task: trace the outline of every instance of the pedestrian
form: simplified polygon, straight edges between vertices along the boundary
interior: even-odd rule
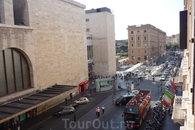
[[[98,109],[98,117],[100,117],[100,108],[98,107],[97,111]]]
[[[105,107],[103,105],[102,108],[102,113],[104,114]]]
[[[67,98],[65,98],[65,102],[67,106]]]
[[[72,99],[72,93],[70,93],[70,99]]]
[[[112,104],[114,104],[115,100],[113,96],[112,99]]]
[[[97,106],[95,110],[96,114],[96,117],[98,117],[98,108]]]
[[[73,119],[75,123],[76,121],[76,115],[74,113]]]
[[[17,121],[17,130],[20,130],[20,121]]]

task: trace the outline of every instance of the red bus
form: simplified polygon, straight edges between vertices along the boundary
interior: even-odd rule
[[[150,108],[150,102],[152,98],[151,91],[149,90],[140,90],[138,94],[131,99],[126,105],[123,115],[124,117],[124,122],[126,127],[130,127],[139,128],[141,126],[142,122],[145,118]]]

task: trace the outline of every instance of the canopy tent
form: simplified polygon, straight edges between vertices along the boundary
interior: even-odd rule
[[[142,65],[144,63],[137,63],[137,64],[133,66],[125,71],[123,71],[123,75],[125,75],[131,72],[132,73]]]

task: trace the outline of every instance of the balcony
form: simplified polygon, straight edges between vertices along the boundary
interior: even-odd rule
[[[184,113],[185,113],[182,109],[182,96],[175,96],[173,107],[172,119],[175,123],[179,123],[180,125],[184,125]]]
[[[93,59],[88,59],[88,64],[89,64],[93,63]]]
[[[92,46],[93,44],[92,39],[93,39],[92,35],[87,35],[86,38],[86,42],[87,46]]]

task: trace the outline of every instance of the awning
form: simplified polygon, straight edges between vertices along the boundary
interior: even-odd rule
[[[40,104],[41,104],[52,98],[57,97],[59,95],[77,87],[77,86],[60,85],[56,85],[51,88],[46,89],[42,91],[38,92],[34,94],[24,95],[23,97],[19,98],[14,101],[7,103],[4,104],[0,106],[0,123],[2,123],[13,118],[13,116],[17,116],[28,111],[33,109]]]
[[[79,86],[88,84],[89,82],[89,80],[87,80],[85,81],[80,83]]]
[[[94,64],[95,63],[92,63],[88,64],[88,66],[93,66]]]
[[[143,63],[139,63],[135,65],[125,71],[123,71],[123,74],[126,75],[126,74],[131,72],[131,73],[141,66]]]

